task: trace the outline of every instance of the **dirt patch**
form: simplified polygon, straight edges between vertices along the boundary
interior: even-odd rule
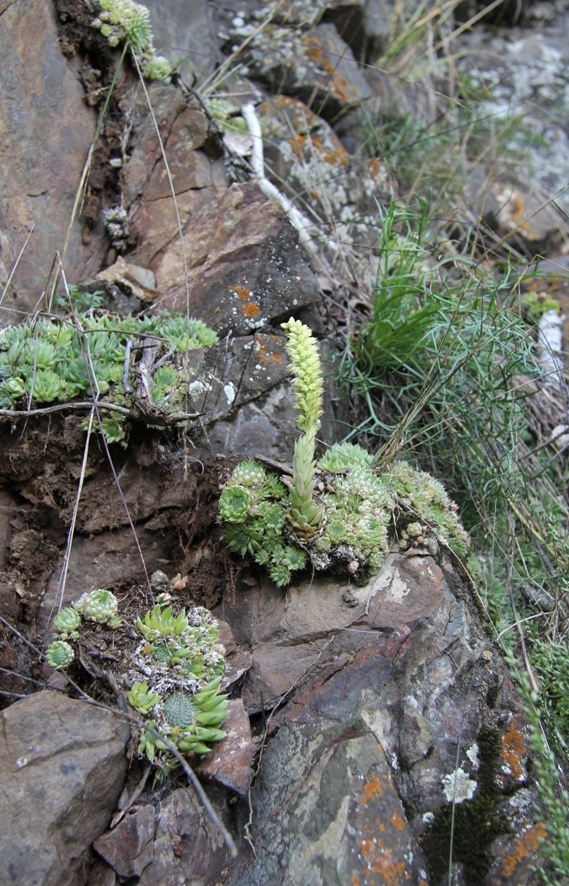
[[[92,435],[86,464],[83,489],[78,507],[64,606],[94,586],[106,587],[122,596],[128,608],[145,602],[148,588],[130,524],[134,525],[148,574],[160,567],[170,578],[179,572],[189,580],[180,605],[216,606],[226,588],[233,586],[235,568],[216,519],[220,483],[234,465],[220,460],[212,466],[192,461],[181,431],[161,431],[139,426],[131,428],[131,446],[110,446],[111,466],[100,435]],[[86,439],[81,417],[58,415],[0,424],[0,489],[4,530],[0,552],[0,616],[36,646],[48,643],[51,612],[58,603],[59,583],[72,516],[76,503]],[[0,667],[27,677],[41,676],[37,657],[16,634],[3,627]],[[25,682],[9,674],[0,674],[0,689],[21,694],[28,691]]]

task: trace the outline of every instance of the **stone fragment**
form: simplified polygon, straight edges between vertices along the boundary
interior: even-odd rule
[[[120,792],[126,770],[125,745],[130,735],[129,726],[112,714],[81,701],[71,700],[59,693],[43,691],[14,704],[1,714],[0,773],[0,817],[2,821],[0,836],[0,879],[1,883],[36,884],[43,886],[59,886],[63,883],[78,882],[80,867],[91,844],[107,827]]]
[[[29,311],[36,305],[56,251],[62,252],[79,182],[95,130],[96,114],[83,103],[83,91],[75,72],[66,64],[60,49],[53,5],[42,0],[15,0],[4,5],[0,35],[0,57],[4,60],[0,73],[0,225],[2,235],[2,263],[8,271],[12,270],[30,232],[30,238],[14,272],[11,286],[16,299],[8,293],[1,307]],[[82,244],[82,224],[79,219],[73,226],[64,264],[68,281],[74,283],[98,271],[106,249],[106,239],[102,225],[89,233],[89,246]],[[4,326],[9,315],[3,313],[1,319]]]
[[[333,120],[354,105],[371,97],[372,91],[354,58],[351,50],[339,36],[333,24],[323,24],[304,32],[270,24],[252,39],[250,49],[253,65],[257,74],[262,76],[273,91],[280,91],[298,98],[310,106],[320,116]]]
[[[145,4],[150,9],[154,37],[154,44],[158,53],[165,56],[173,68],[180,72],[185,83],[192,84],[197,78],[201,81],[213,72],[217,62],[219,53],[214,33],[212,33],[212,18],[210,10],[203,0],[150,0]]]
[[[257,856],[255,860],[244,859],[228,882],[237,885],[303,883],[345,886],[356,883],[426,884],[425,865],[419,845],[412,835],[383,750],[372,735],[356,735],[347,723],[344,729],[339,723],[333,734],[313,726],[283,726],[267,751],[263,762],[266,776],[255,793],[254,806],[255,812],[252,836]]]
[[[370,248],[376,246],[378,219],[377,203],[391,202],[398,188],[381,160],[358,156],[356,161],[350,156],[329,124],[296,98],[280,95],[263,103],[258,112],[266,133],[270,135],[265,153],[268,168],[276,186],[283,189],[291,196],[301,195],[304,200],[309,200],[319,219],[324,219],[330,230],[331,238],[330,248],[335,251],[342,245],[351,245],[356,242]]]
[[[125,289],[129,295],[134,296],[142,302],[151,302],[156,296],[156,281],[153,273],[147,269],[125,261],[120,255],[115,263],[98,274],[95,279],[113,284]]]
[[[189,375],[188,391],[192,408],[201,413],[200,422],[207,425],[226,417],[238,407],[260,397],[284,381],[288,374],[288,360],[284,348],[284,337],[273,334],[258,333],[253,336],[242,336],[206,350],[197,350],[188,353],[186,363]]]
[[[221,728],[227,732],[227,736],[213,746],[212,751],[204,757],[197,770],[200,774],[214,780],[225,787],[245,797],[251,784],[252,770],[252,764],[255,752],[255,746],[252,740],[249,719],[241,699],[237,699],[229,702],[228,715]]]
[[[177,235],[149,265],[156,275],[158,289],[161,294],[154,304],[157,310],[189,311],[191,315],[197,316],[223,336],[230,331],[235,335],[246,335],[280,319],[287,319],[290,313],[313,303],[319,295],[319,287],[298,243],[298,235],[286,218],[277,202],[265,198],[255,181],[244,184],[234,184],[218,199],[212,201],[192,215],[184,229],[184,251]]]
[[[145,100],[123,101],[123,112],[133,118],[132,151],[124,167],[123,176],[123,203],[128,212],[128,223],[138,234],[139,246],[127,259],[148,269],[163,248],[172,240],[179,237],[180,226],[183,228],[190,216],[227,189],[217,129],[195,102],[188,103],[180,91],[171,86],[154,83],[149,88],[149,95],[160,133],[159,138]],[[168,164],[166,169],[164,153]]]
[[[115,829],[104,834],[94,842],[94,848],[116,872],[121,877],[126,877],[140,876],[145,867],[153,861],[154,855],[154,848],[153,844],[155,811],[153,805],[146,805],[129,814],[119,823]]]
[[[229,860],[229,853],[218,830],[208,817],[192,789],[176,789],[160,804],[156,819],[156,835],[154,843],[154,860],[142,871],[138,886],[180,886],[185,883],[194,886],[208,886],[219,881],[221,872]],[[210,798],[218,814],[221,812],[215,792],[210,791]],[[222,821],[225,815],[221,813]]]

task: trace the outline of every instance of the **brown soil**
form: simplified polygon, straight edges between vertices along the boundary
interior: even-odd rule
[[[50,580],[58,579],[79,484],[86,437],[80,416],[59,414],[0,424],[0,492],[10,504],[4,555],[0,545],[0,616],[33,644],[44,649],[51,637],[37,615]],[[129,447],[111,446],[109,451],[115,473],[128,488],[124,493],[137,534],[149,525],[160,538],[160,549],[166,553],[167,564],[148,564],[147,571],[162,567],[170,578],[179,573],[188,579],[186,589],[179,594],[179,604],[185,606],[192,604],[211,608],[218,603],[225,588],[233,584],[234,567],[217,523],[217,505],[220,481],[229,468],[222,462],[206,466],[189,461],[184,472],[184,449],[180,431],[167,432],[132,426]],[[128,518],[117,489],[103,442],[98,434],[91,442],[74,538],[76,542],[96,536],[103,556],[110,537],[116,542],[118,529],[128,538]],[[11,629],[0,623],[0,667],[15,674],[0,672],[0,691],[25,695],[33,684],[23,678],[41,679],[47,675],[37,654]],[[122,571],[120,579],[105,586],[117,593],[131,623],[140,610],[148,609],[149,589],[140,562]],[[10,703],[15,697],[4,695],[0,704]],[[91,587],[81,587],[78,596]]]

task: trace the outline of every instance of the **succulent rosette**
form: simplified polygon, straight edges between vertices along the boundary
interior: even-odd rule
[[[334,444],[319,460],[315,460],[316,435],[322,412],[323,379],[316,340],[308,328],[299,321],[292,319],[283,325],[287,336],[286,349],[289,356],[298,426],[301,434],[294,447],[291,478],[285,475],[279,478],[256,461],[245,461],[236,467],[220,497],[220,518],[225,524],[225,538],[231,551],[250,558],[267,569],[272,580],[279,586],[289,585],[294,573],[310,564],[316,570],[346,571],[360,583],[379,571],[392,542],[405,546],[425,544],[427,535],[432,534],[460,556],[466,553],[470,541],[457,516],[457,507],[448,497],[442,485],[427,473],[416,470],[404,462],[397,462],[382,473],[378,472],[372,455],[358,445],[348,442]]]

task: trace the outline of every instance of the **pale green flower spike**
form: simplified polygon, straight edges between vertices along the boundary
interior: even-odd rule
[[[294,375],[293,386],[295,401],[295,406],[299,413],[297,420],[298,429],[307,433],[316,433],[320,425],[319,419],[323,411],[323,378],[320,362],[318,344],[310,329],[299,321],[292,318],[281,326],[287,334],[287,341],[285,348],[290,360],[290,372]]]
[[[281,325],[287,334],[286,350],[290,360],[290,371],[294,375],[293,388],[296,408],[298,412],[297,427],[305,434],[296,441],[293,457],[293,485],[290,491],[291,506],[286,517],[294,529],[301,537],[309,538],[321,528],[323,520],[322,508],[313,501],[315,464],[314,459],[316,434],[320,426],[320,417],[323,411],[323,379],[317,342],[309,328],[300,322],[291,318],[288,322]]]

